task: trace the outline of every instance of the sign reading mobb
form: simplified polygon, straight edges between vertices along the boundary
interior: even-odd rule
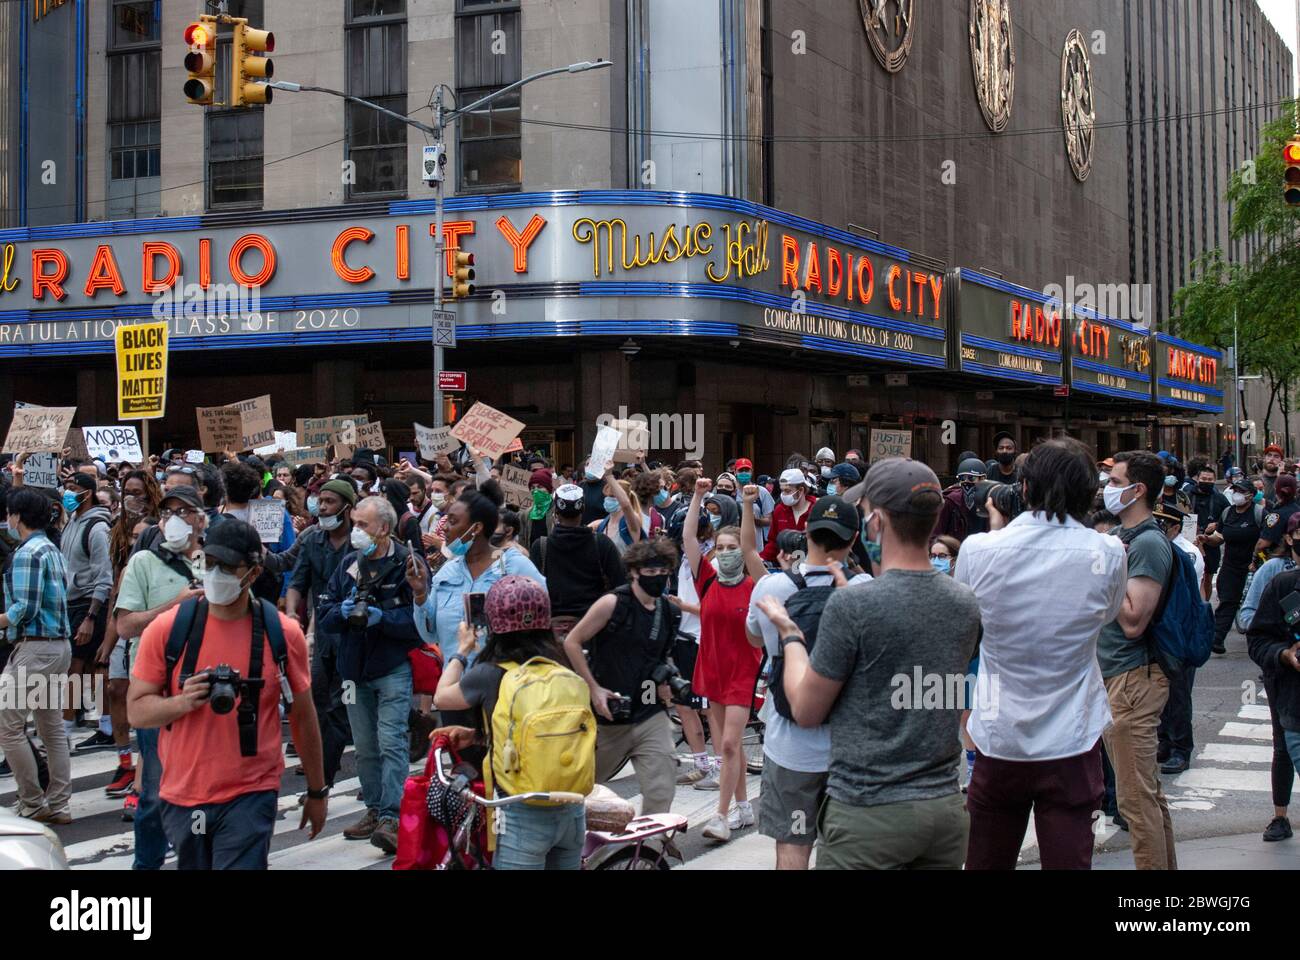
[[[50,930],[58,932],[130,932],[137,941],[151,939],[151,897],[81,897],[78,890],[73,890],[69,897],[59,897],[51,900]]]

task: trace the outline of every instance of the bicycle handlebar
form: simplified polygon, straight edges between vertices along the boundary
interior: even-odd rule
[[[585,802],[585,796],[579,793],[558,791],[546,792],[533,792],[514,795],[493,800],[480,796],[471,789],[464,792],[477,804],[489,810],[528,801],[537,800],[566,804],[581,804]],[[433,746],[433,773],[442,785],[448,787],[452,786],[443,769],[443,762],[445,754],[445,748],[448,744],[442,737]]]

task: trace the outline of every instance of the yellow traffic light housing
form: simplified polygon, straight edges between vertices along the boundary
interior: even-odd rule
[[[460,299],[472,296],[476,289],[473,283],[476,277],[474,268],[475,260],[473,254],[457,251],[454,255],[454,268],[451,294],[453,299]]]
[[[201,105],[213,105],[215,82],[214,75],[215,63],[216,23],[204,16],[200,21],[189,24],[184,31],[184,40],[189,49],[184,59],[184,65],[188,75],[184,88],[185,95],[190,103]]]
[[[1300,207],[1300,136],[1288,142],[1284,149],[1284,194],[1287,203],[1294,207]]]
[[[229,106],[236,107],[272,103],[273,90],[264,83],[257,82],[271,79],[273,75],[273,61],[262,54],[274,52],[274,36],[272,32],[249,27],[246,20],[235,20],[233,27],[231,61],[230,100]]]

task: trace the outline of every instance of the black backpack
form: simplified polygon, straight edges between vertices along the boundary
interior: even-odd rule
[[[810,656],[815,645],[818,627],[825,605],[836,589],[833,582],[827,585],[809,587],[802,575],[793,570],[786,570],[786,575],[797,586],[797,591],[786,600],[785,604],[788,614],[804,635],[804,644]],[[768,687],[776,711],[783,717],[793,720],[793,714],[783,686],[784,655],[779,650],[772,660],[772,672]]]
[[[81,536],[81,546],[83,554],[88,558],[90,555],[90,536],[93,530],[97,525],[102,524],[107,527],[110,527],[110,521],[100,515],[92,518],[83,528]]]

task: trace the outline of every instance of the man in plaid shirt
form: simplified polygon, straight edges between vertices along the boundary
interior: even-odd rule
[[[51,520],[52,504],[40,491],[22,487],[9,492],[6,505],[9,527],[23,540],[5,577],[5,610],[0,615],[0,625],[14,646],[0,679],[0,746],[18,784],[18,815],[51,824],[70,824],[70,750],[62,719],[64,690],[71,659],[70,630],[66,601],[66,572],[62,555],[44,533]],[[50,777],[47,791],[40,788],[35,757],[25,735],[27,713],[33,713],[37,730],[45,747]]]

